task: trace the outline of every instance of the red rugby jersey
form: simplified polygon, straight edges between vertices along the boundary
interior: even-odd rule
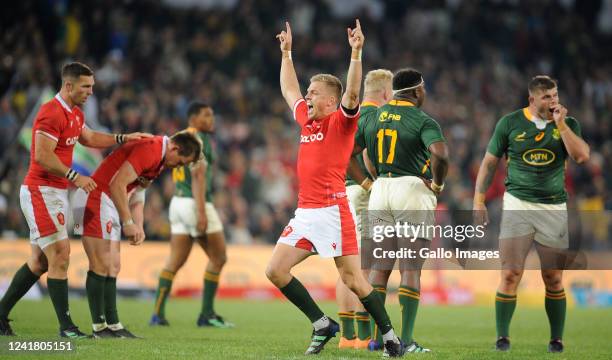
[[[164,169],[163,163],[169,139],[165,136],[155,136],[152,137],[126,143],[114,150],[110,155],[105,158],[93,174],[92,177],[100,190],[110,195],[109,185],[113,178],[120,168],[126,161],[130,163],[139,177],[143,177],[148,180],[154,180]],[[128,193],[138,185],[140,181],[136,180],[130,183],[126,189]]]
[[[35,160],[36,135],[41,134],[57,142],[54,152],[63,164],[69,167],[72,166],[73,153],[74,147],[80,136],[82,129],[85,125],[85,121],[83,113],[78,106],[70,107],[61,97],[58,92],[53,99],[42,105],[34,121],[32,132],[32,138],[30,154],[30,165],[26,176],[23,185],[48,186],[64,189],[68,187],[69,181],[64,177],[57,176],[47,171],[39,164]]]
[[[359,112],[353,115],[347,115],[341,107],[333,113],[321,119],[315,120],[308,119],[308,108],[305,99],[298,99],[293,108],[294,118],[301,127],[300,142],[297,164],[298,182],[299,180],[298,207],[303,208],[315,208],[331,206],[337,204],[338,200],[346,197],[345,178],[347,167],[352,153]]]

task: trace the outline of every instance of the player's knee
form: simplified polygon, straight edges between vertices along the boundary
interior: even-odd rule
[[[278,267],[270,264],[266,269],[265,273],[267,278],[275,285],[279,287],[286,284],[282,284],[283,279],[287,276],[286,275],[288,274]]]
[[[55,248],[51,257],[49,257],[49,266],[55,268],[53,269],[67,270],[69,265],[70,249],[66,247],[59,247]]]
[[[518,270],[505,270],[502,274],[502,283],[505,285],[513,285],[511,286],[517,285],[521,277],[522,273],[522,271]]]
[[[110,275],[111,271],[111,262],[109,258],[111,254],[106,253],[102,254],[94,254],[94,256],[91,256],[89,260],[89,270],[94,272],[100,275],[105,276]]]
[[[407,286],[413,288],[419,288],[420,286],[420,278],[421,272],[422,271],[414,269],[416,270],[407,270],[401,271],[401,285]]]
[[[227,257],[225,253],[223,253],[223,254],[215,256],[216,257],[210,259],[211,262],[215,268],[217,268],[218,271],[220,271],[222,267],[226,264],[227,260]]]
[[[180,259],[171,257],[166,264],[164,268],[164,269],[174,273],[178,272],[182,266],[183,266],[186,261],[185,259]]]
[[[119,274],[121,267],[120,261],[114,260],[111,264],[109,274],[109,276],[113,277],[117,277],[118,273]]]
[[[556,272],[542,272],[542,277],[547,289],[552,290],[558,290],[562,288],[563,287],[561,274],[560,274]]]
[[[341,276],[342,281],[351,291],[356,292],[359,288],[361,284],[360,283],[361,278],[354,273],[350,271],[344,271]]]
[[[61,255],[63,256],[56,256],[54,259],[53,264],[50,264],[50,267],[52,267],[56,270],[59,270],[65,272],[68,270],[69,264],[69,256],[65,256]]]
[[[386,284],[391,273],[391,270],[372,270],[369,275],[369,282],[372,284]]]
[[[33,257],[29,259],[28,258],[27,265],[31,272],[39,276],[45,273],[48,269],[48,264],[45,258],[41,256],[39,257]]]
[[[275,283],[275,279],[277,278],[277,273],[275,269],[270,265],[268,265],[265,271],[266,277],[273,283]]]

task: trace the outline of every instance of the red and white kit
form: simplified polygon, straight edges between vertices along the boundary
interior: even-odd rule
[[[54,175],[47,171],[35,161],[36,135],[43,135],[58,143],[53,151],[64,165],[71,167],[74,147],[78,140],[85,125],[85,121],[82,111],[77,106],[70,108],[68,104],[57,94],[52,100],[42,105],[34,121],[32,132],[32,141],[30,155],[30,164],[28,172],[20,189],[20,204],[30,230],[30,239],[32,243],[44,248],[54,242],[68,238],[66,227],[66,216],[70,209],[67,190],[69,182],[66,178]]]
[[[341,108],[322,119],[308,120],[308,108],[305,99],[298,99],[293,108],[293,114],[301,129],[297,168],[299,183],[298,206],[294,217],[285,228],[278,242],[319,253],[323,257],[333,257],[358,254],[355,221],[355,215],[350,206],[346,195],[345,182],[346,171],[352,151],[359,113],[350,116]]]
[[[114,150],[109,156],[104,159],[92,176],[98,187],[88,194],[81,189],[77,190],[73,198],[73,208],[75,224],[75,234],[115,241],[121,240],[121,224],[119,215],[111,198],[109,189],[110,183],[120,168],[125,162],[129,162],[139,177],[150,181],[156,178],[164,169],[163,162],[169,139],[164,136],[157,136],[150,138],[144,139],[127,143]],[[128,196],[132,197],[140,183],[139,179],[127,185]]]

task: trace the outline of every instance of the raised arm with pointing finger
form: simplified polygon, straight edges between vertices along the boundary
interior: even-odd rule
[[[302,98],[296,73],[293,65],[291,53],[292,39],[291,27],[290,27],[289,22],[286,22],[286,30],[281,31],[276,37],[280,42],[280,47],[282,54],[280,77],[281,92],[289,107],[292,107],[298,99]]]
[[[357,107],[359,103],[359,99],[362,75],[362,64],[361,62],[362,50],[365,38],[362,32],[359,20],[357,18],[355,28],[353,29],[347,28],[348,41],[352,49],[351,58],[347,76],[347,87],[342,99],[341,105],[347,109],[353,109]]]

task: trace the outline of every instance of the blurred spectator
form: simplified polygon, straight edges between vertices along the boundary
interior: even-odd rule
[[[436,0],[284,1],[265,0],[203,1],[123,1],[109,9],[109,1],[91,1],[84,3],[73,1],[50,2],[20,1],[0,16],[0,149],[13,141],[46,87],[59,88],[59,70],[64,62],[76,59],[87,63],[96,70],[95,98],[89,100],[85,108],[89,126],[115,132],[142,131],[170,134],[185,127],[185,113],[190,100],[204,100],[213,106],[218,117],[215,139],[218,161],[215,177],[215,202],[227,230],[229,243],[274,242],[295,209],[297,188],[295,170],[299,131],[281,97],[278,81],[280,53],[274,36],[289,19],[295,32],[293,57],[304,87],[310,75],[319,72],[344,74],[348,50],[345,28],[359,15],[367,38],[363,69],[415,67],[423,71],[429,96],[423,109],[440,121],[452,153],[448,189],[439,201],[447,208],[470,209],[475,173],[498,117],[527,104],[526,82],[533,76],[545,72],[559,79],[561,100],[581,123],[583,135],[591,147],[593,161],[582,168],[570,164],[568,184],[581,208],[612,208],[612,171],[612,136],[612,32],[611,17],[612,1],[492,1]],[[18,205],[16,185],[21,182],[28,165],[29,152],[15,144],[3,154],[3,162],[11,164],[0,184],[4,212],[0,211],[0,227],[28,235]],[[169,173],[149,190],[145,215],[148,239],[168,239],[167,207],[173,191]],[[503,192],[503,170],[499,173],[487,198],[497,203]]]

